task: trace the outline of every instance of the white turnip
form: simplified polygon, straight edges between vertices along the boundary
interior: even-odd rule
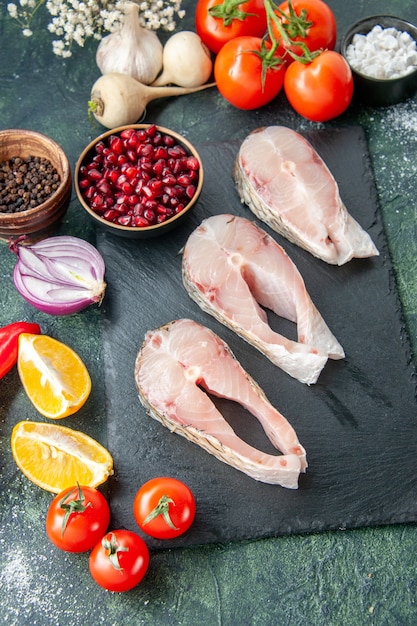
[[[189,88],[175,86],[171,87],[157,87],[145,85],[130,76],[116,73],[110,73],[100,77],[95,83],[92,88],[89,103],[89,110],[98,122],[109,129],[135,123],[144,117],[148,103],[155,99],[190,94],[216,85],[214,83],[206,84],[199,87]]]

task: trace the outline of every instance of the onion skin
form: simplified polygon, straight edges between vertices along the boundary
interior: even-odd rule
[[[10,248],[17,255],[18,259],[13,272],[13,278],[16,289],[27,302],[39,310],[45,313],[59,316],[77,313],[94,303],[101,303],[104,296],[106,285],[104,281],[105,263],[97,249],[85,240],[69,236],[58,236],[46,239],[30,246],[11,244]]]

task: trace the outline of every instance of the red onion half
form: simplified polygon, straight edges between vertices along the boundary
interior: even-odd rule
[[[104,279],[105,266],[103,258],[96,248],[85,240],[70,236],[58,236],[49,238],[28,246],[11,244],[10,248],[19,257],[13,273],[13,278],[16,288],[25,300],[41,311],[54,315],[66,315],[76,313],[90,305],[102,301],[106,286]]]

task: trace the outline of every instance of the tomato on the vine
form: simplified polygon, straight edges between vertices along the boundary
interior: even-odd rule
[[[351,71],[348,64],[341,54],[329,50],[319,54],[308,64],[296,60],[290,64],[285,73],[284,88],[288,101],[298,114],[312,121],[319,122],[328,121],[341,115],[347,108],[352,100],[353,90],[353,80]]]
[[[281,42],[280,53],[289,50],[300,57],[303,53],[303,47],[297,46],[296,42],[303,42],[310,52],[321,50],[334,50],[337,38],[337,24],[335,16],[330,7],[322,0],[287,0],[280,4],[275,12],[291,43]],[[274,36],[280,39],[280,34],[276,24],[272,21],[271,26]],[[291,62],[292,58],[288,55],[287,60]],[[287,19],[282,13],[286,14]]]
[[[110,509],[106,498],[96,489],[86,486],[69,487],[53,498],[48,510],[46,520],[46,532],[51,542],[62,550],[70,552],[82,552],[92,549],[103,536],[107,530],[110,520]]]
[[[189,529],[195,518],[196,506],[195,498],[189,487],[179,480],[168,477],[157,477],[146,482],[138,491],[135,497],[133,507],[134,516],[138,525],[145,534],[160,539],[171,539],[184,533]]]
[[[214,65],[214,77],[219,91],[224,98],[237,108],[249,110],[261,107],[273,100],[281,90],[283,84],[285,68],[279,57],[275,55],[269,43],[257,37],[247,36],[235,38],[224,45],[216,57]]]
[[[145,575],[149,566],[149,551],[146,544],[140,536],[130,531],[121,529],[107,533],[91,552],[89,559],[89,567],[91,575],[97,584],[107,590],[115,592],[123,592],[128,591],[138,585]]]
[[[263,0],[248,0],[244,3],[240,0],[198,0],[196,6],[195,21],[197,33],[205,44],[212,52],[217,53],[225,43],[239,36],[248,35],[263,37],[267,28],[266,13]]]

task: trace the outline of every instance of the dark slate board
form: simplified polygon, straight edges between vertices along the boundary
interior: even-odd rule
[[[366,141],[361,127],[327,131],[314,131],[305,134],[332,170],[349,211],[371,235],[381,253],[378,258],[353,261],[342,267],[328,266],[261,225],[282,244],[301,272],[310,295],[345,350],[346,360],[327,363],[316,385],[308,387],[289,377],[246,343],[201,310],[187,295],[181,283],[181,250],[189,234],[207,215],[228,212],[256,219],[238,199],[230,174],[239,143],[199,145],[206,172],[203,192],[194,213],[174,231],[160,239],[127,241],[99,231],[97,244],[105,259],[108,288],[103,308],[108,446],[114,458],[116,474],[109,484],[113,526],[137,530],[132,511],[133,496],[141,484],[157,475],[171,475],[185,481],[195,493],[198,510],[194,525],[186,535],[170,543],[170,547],[403,522],[417,521],[417,415],[414,369],[386,243]],[[135,358],[146,331],[181,317],[190,317],[211,328],[226,341],[247,371],[258,381],[270,400],[290,421],[307,451],[309,466],[296,491],[259,483],[223,463],[147,416],[138,399],[133,376]],[[241,437],[268,452],[274,451],[254,418],[232,403],[218,401],[221,410]],[[272,315],[271,324],[280,331],[294,337],[294,326]],[[152,548],[168,547],[166,543],[147,539]]]

